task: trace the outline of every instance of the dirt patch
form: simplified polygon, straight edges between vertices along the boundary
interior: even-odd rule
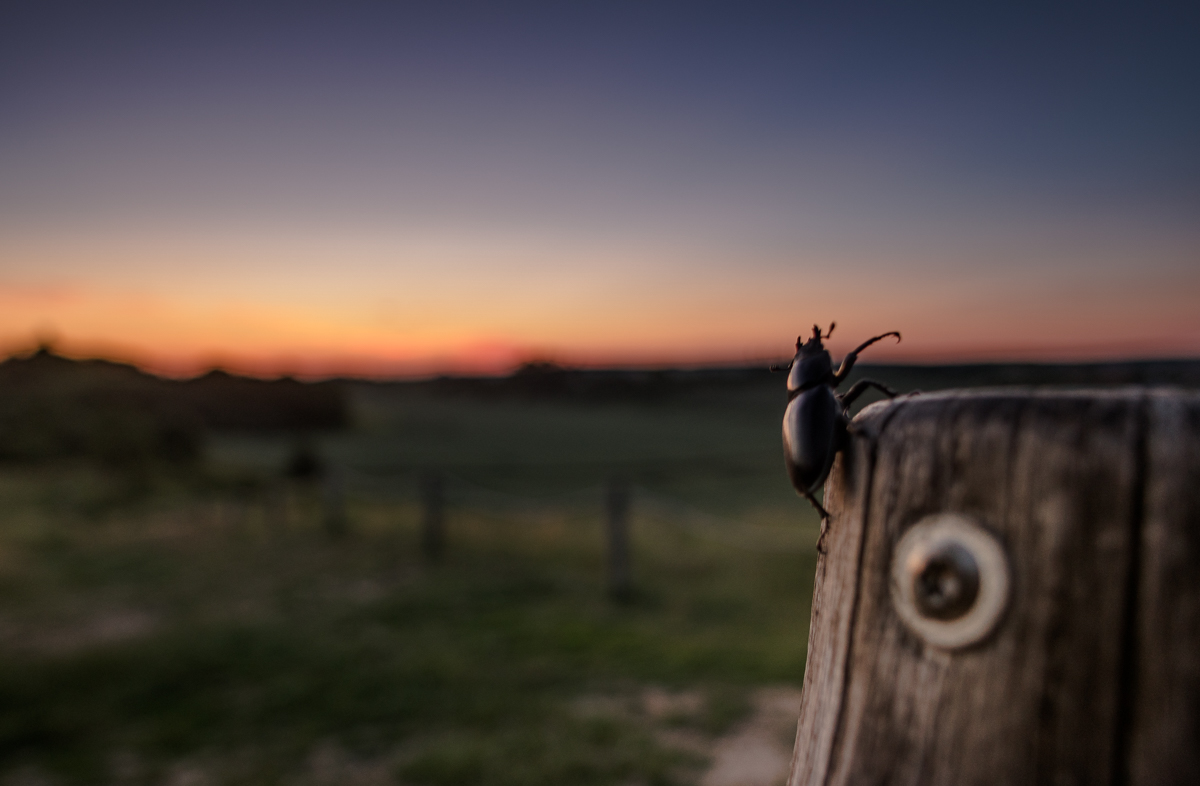
[[[744,718],[718,737],[711,732],[714,694],[703,690],[671,690],[651,686],[637,692],[583,697],[575,705],[576,711],[585,716],[602,716],[646,725],[662,746],[688,754],[708,766],[678,773],[684,780],[703,786],[779,786],[787,780],[800,704],[800,689],[790,686],[770,686],[754,690],[750,697],[750,711]]]
[[[792,687],[771,687],[757,690],[753,698],[754,709],[751,715],[716,741],[712,748],[712,763],[700,780],[700,786],[777,786],[786,782],[797,720],[800,708],[800,690]]]
[[[0,643],[15,650],[47,654],[61,655],[92,647],[117,643],[147,635],[157,627],[159,621],[149,613],[132,609],[111,609],[80,619],[72,624],[59,623],[53,626],[32,630],[23,625],[0,623]]]
[[[363,760],[353,756],[336,744],[327,744],[319,747],[309,756],[307,773],[298,782],[299,786],[388,786],[395,783],[392,772],[393,763],[386,759]]]
[[[656,721],[667,722],[697,715],[704,709],[705,695],[697,690],[687,690],[674,692],[655,687],[645,689],[641,697],[642,708],[647,715]]]

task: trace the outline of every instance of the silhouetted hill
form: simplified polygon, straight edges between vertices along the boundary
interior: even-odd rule
[[[337,382],[304,383],[290,378],[264,380],[235,376],[218,369],[197,378],[175,382],[160,381],[179,402],[197,415],[206,426],[217,429],[302,431],[340,428],[347,425],[349,418],[347,401],[343,385]]]
[[[542,400],[621,401],[660,402],[700,390],[750,386],[777,386],[782,394],[786,374],[770,371],[767,364],[739,367],[714,367],[690,369],[569,369],[550,363],[529,363],[506,377],[445,376],[416,382],[368,383],[409,387],[435,395]],[[1141,360],[1087,363],[995,363],[920,365],[859,363],[849,379],[874,378],[902,391],[1001,386],[1082,386],[1161,385],[1200,389],[1200,360]]]
[[[349,421],[349,389],[354,386],[389,387],[434,396],[543,401],[670,403],[696,394],[720,396],[721,390],[754,390],[763,396],[784,396],[784,373],[771,373],[765,365],[687,369],[571,369],[548,363],[529,363],[506,377],[445,376],[421,381],[369,382],[348,379],[306,384],[293,379],[257,380],[215,371],[193,379],[171,380],[149,375],[131,365],[103,360],[72,360],[45,350],[0,362],[0,460],[44,460],[66,457],[89,457],[113,464],[150,462],[187,463],[197,458],[205,432],[215,429],[274,432],[303,432],[344,427]],[[858,365],[850,380],[870,376],[903,392],[963,387],[1018,385],[1051,386],[1160,385],[1200,388],[1200,360],[1153,360],[1117,362],[1058,364]]]
[[[508,377],[443,376],[435,379],[407,384],[440,395],[547,400],[619,401],[623,400],[649,402],[668,400],[679,394],[699,388],[750,384],[769,381],[770,376],[767,368],[709,368],[689,370],[669,369],[571,369],[548,363],[531,363],[522,366]]]

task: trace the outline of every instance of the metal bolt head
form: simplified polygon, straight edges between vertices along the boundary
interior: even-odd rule
[[[969,611],[978,596],[980,578],[978,564],[967,549],[957,542],[946,540],[930,544],[930,548],[913,553],[908,560],[908,569],[913,581],[913,596],[917,609],[925,616],[940,620],[950,620],[959,618]]]

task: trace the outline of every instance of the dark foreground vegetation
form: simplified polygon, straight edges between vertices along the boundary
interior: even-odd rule
[[[440,379],[406,384],[263,382],[215,374],[188,381],[162,381],[118,364],[68,361],[45,352],[0,364],[0,783],[146,783],[660,784],[696,782],[712,742],[747,712],[753,688],[801,682],[818,521],[784,478],[778,448],[783,378],[756,368],[677,372],[578,372],[536,364],[505,380]],[[904,389],[1006,383],[1200,382],[1197,363],[1072,367],[863,368],[861,372]],[[618,603],[604,592],[603,484],[617,476],[632,485],[634,594]],[[447,550],[437,562],[422,554],[420,481],[433,471],[445,479]]]

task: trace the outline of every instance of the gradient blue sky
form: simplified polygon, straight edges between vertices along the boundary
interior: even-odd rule
[[[78,354],[104,353],[183,373],[214,363],[251,371],[414,373],[443,369],[499,370],[532,356],[584,363],[705,362],[786,355],[798,331],[837,319],[842,343],[897,328],[906,342],[878,350],[876,359],[1077,358],[1200,354],[1200,12],[1194,7],[1058,4],[997,8],[853,4],[832,11],[785,3],[609,3],[7,4],[0,35],[0,346],[18,348],[44,333]]]

